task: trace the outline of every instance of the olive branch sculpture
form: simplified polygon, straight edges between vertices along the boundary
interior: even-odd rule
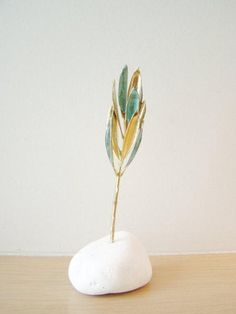
[[[116,182],[112,213],[111,234],[111,242],[114,242],[116,213],[120,182],[121,177],[134,158],[141,142],[142,138],[142,131],[146,109],[146,105],[143,96],[142,84],[140,70],[138,69],[134,72],[128,85],[128,68],[126,65],[120,74],[118,90],[118,100],[117,102],[115,79],[113,83],[112,94],[112,105],[109,112],[105,138],[105,143],[108,156],[113,168],[116,178]]]

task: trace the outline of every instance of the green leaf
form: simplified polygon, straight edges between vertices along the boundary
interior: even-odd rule
[[[141,74],[139,69],[137,69],[133,74],[131,78],[130,83],[128,89],[128,96],[130,95],[133,89],[135,89],[137,90],[139,94],[140,102],[142,102],[143,96],[142,85]]]
[[[127,64],[123,69],[120,76],[119,82],[118,93],[119,105],[122,113],[125,113],[126,109],[127,90],[128,76],[128,69]]]
[[[107,127],[105,137],[105,143],[107,154],[112,165],[113,165],[113,153],[112,149],[111,134],[111,121],[110,117],[107,125]]]
[[[129,98],[126,110],[126,119],[128,123],[132,117],[134,114],[134,113],[138,111],[139,107],[139,95],[136,89],[133,89],[129,97]]]
[[[138,134],[136,139],[135,144],[130,156],[128,161],[126,165],[126,167],[128,167],[130,163],[131,163],[135,156],[139,148],[142,138],[142,128],[140,128],[138,132]]]

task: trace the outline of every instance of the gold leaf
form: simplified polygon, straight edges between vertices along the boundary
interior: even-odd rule
[[[117,116],[118,116],[118,106],[117,102],[116,93],[115,80],[113,81],[112,94],[112,98],[113,102],[114,110]]]
[[[136,89],[139,94],[140,100],[141,101],[142,101],[143,95],[142,87],[141,74],[139,69],[137,69],[133,74],[131,79],[130,82],[128,90],[128,96],[130,95],[133,89]]]
[[[120,116],[122,116],[124,119],[124,114],[118,114],[120,113],[119,109],[120,110],[117,103],[116,90],[115,83],[115,79],[113,82],[112,94],[112,98],[114,110],[116,115],[118,124],[121,134],[122,138],[124,137],[123,132],[123,131],[120,120]]]
[[[107,125],[105,136],[105,144],[108,156],[111,163],[114,169],[113,155],[111,139],[111,135],[112,121],[112,107],[109,112],[108,120]]]
[[[111,134],[112,142],[112,146],[115,153],[118,159],[120,159],[121,155],[121,154],[118,143],[117,134],[117,125],[118,123],[116,114],[114,109],[113,108],[112,121],[112,136]]]
[[[139,116],[139,121],[141,127],[142,125],[143,124],[146,112],[146,105],[145,101],[141,103],[140,111]]]
[[[137,129],[139,118],[138,112],[137,114],[136,112],[130,121],[128,126],[126,132],[124,139],[122,151],[121,155],[122,157],[122,159],[124,159],[129,151],[133,143],[133,142],[136,132]]]

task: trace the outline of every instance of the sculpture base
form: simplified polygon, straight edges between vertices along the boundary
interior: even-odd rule
[[[106,236],[96,241],[90,243],[79,251],[70,261],[68,272],[69,278],[72,284],[76,290],[82,293],[92,295],[97,295],[128,292],[143,286],[151,280],[152,274],[152,267],[148,256],[143,246],[137,238],[131,233],[123,231],[115,232],[115,241],[111,243],[110,236]]]

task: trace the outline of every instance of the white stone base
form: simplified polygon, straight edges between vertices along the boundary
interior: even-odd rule
[[[123,231],[115,232],[115,241],[112,243],[109,236],[104,237],[96,241],[90,243],[79,251],[72,259],[70,262],[68,273],[70,280],[75,289],[82,293],[92,295],[96,295],[127,292],[143,286],[151,280],[152,274],[152,269],[150,261],[146,252],[143,246],[137,238],[131,233]]]

